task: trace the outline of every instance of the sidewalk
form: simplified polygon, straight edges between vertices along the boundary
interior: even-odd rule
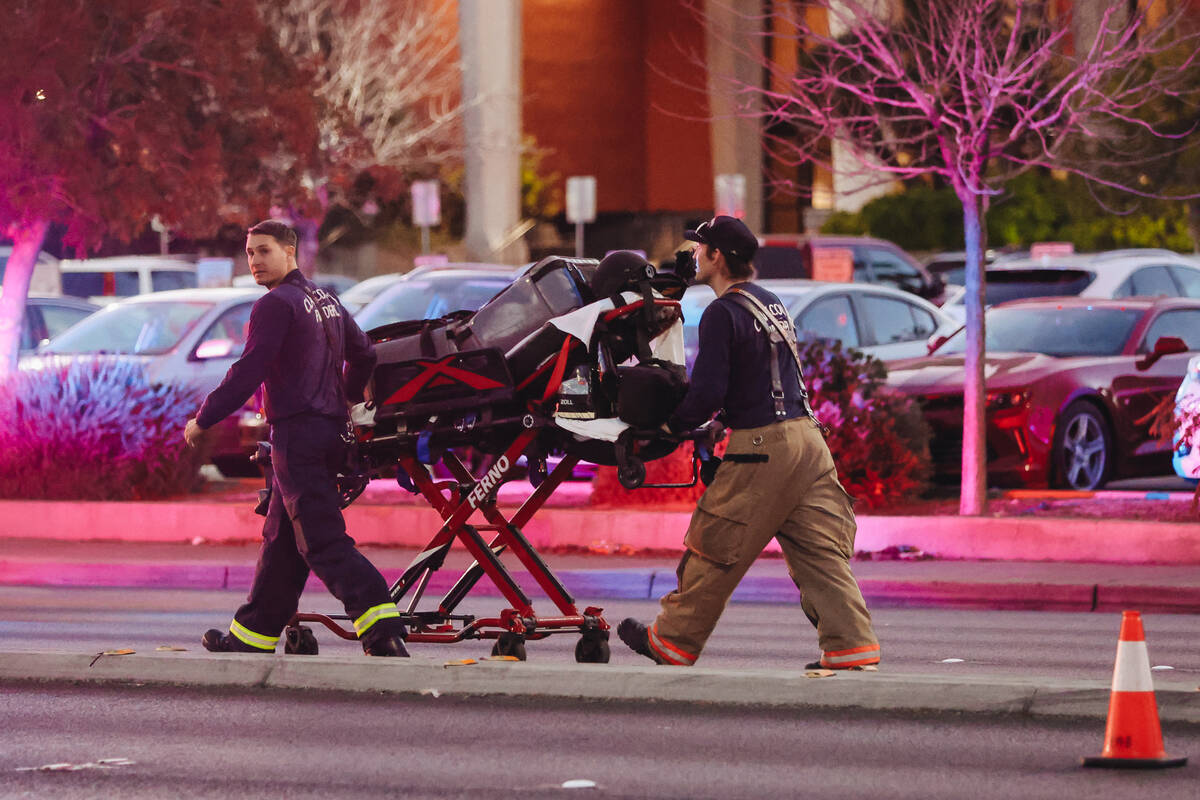
[[[1161,613],[1200,613],[1200,571],[1193,566],[929,559],[919,560],[854,561],[853,568],[868,601],[872,606],[981,608],[1074,611],[1117,611],[1128,608]],[[256,544],[229,545],[127,542],[104,543],[0,538],[0,585],[113,587],[226,590],[244,593],[249,587],[257,555]],[[591,600],[657,598],[675,587],[675,557],[544,552],[544,557],[573,596]],[[734,602],[795,603],[800,599],[781,558],[765,556],[755,564],[734,595]],[[418,553],[416,549],[366,546],[362,549],[390,581],[398,577]],[[461,547],[455,547],[428,587],[431,593],[445,592],[472,560]],[[533,596],[544,596],[527,574],[514,570],[515,578]],[[472,594],[497,597],[498,591],[484,579]],[[309,585],[320,592],[324,589],[313,577]]]

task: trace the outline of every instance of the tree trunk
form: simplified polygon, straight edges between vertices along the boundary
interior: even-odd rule
[[[982,216],[979,198],[963,189],[958,192],[963,209],[966,258],[966,287],[965,300],[966,316],[963,409],[963,440],[961,478],[960,515],[968,516],[980,515],[986,510],[987,479],[984,359],[985,353],[983,242]]]
[[[1187,229],[1192,240],[1193,250],[1194,253],[1200,253],[1200,200],[1191,200],[1185,202],[1185,207],[1187,214]]]
[[[39,219],[25,226],[13,227],[13,248],[6,266],[3,282],[3,292],[0,296],[0,380],[15,371],[18,359],[21,331],[30,282],[49,224],[47,220]]]

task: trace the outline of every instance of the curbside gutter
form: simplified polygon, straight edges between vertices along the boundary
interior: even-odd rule
[[[1200,613],[1200,586],[1136,584],[1118,585],[1091,582],[1059,583],[1010,581],[858,578],[858,583],[871,607],[917,607],[1100,612],[1137,608],[1148,613]],[[115,563],[86,563],[0,559],[0,586],[178,589],[248,591],[254,568],[245,564]],[[557,570],[556,575],[575,597],[599,600],[656,600],[676,587],[675,570],[656,566],[646,568]],[[800,594],[788,576],[752,569],[733,593],[733,603],[799,604]],[[445,568],[432,575],[426,591],[432,596],[447,593],[463,572]],[[532,598],[547,596],[527,572],[513,571],[513,576]],[[472,591],[472,597],[501,597],[496,585],[481,580]],[[382,573],[389,583],[399,578],[403,571],[383,568]],[[324,585],[311,576],[306,590],[324,592]]]
[[[0,682],[73,682],[256,689],[323,690],[429,696],[432,703],[440,696],[538,697],[546,699],[700,703],[711,706],[787,709],[825,708],[1070,717],[1104,720],[1108,712],[1109,687],[1103,682],[981,676],[949,680],[941,677],[879,673],[841,673],[828,678],[806,678],[801,672],[595,665],[540,665],[523,662],[483,661],[463,667],[418,659],[377,661],[351,657],[262,656],[233,654],[156,653],[98,657],[88,654],[22,652],[0,654]],[[1170,686],[1155,691],[1162,720],[1200,724],[1200,693]]]

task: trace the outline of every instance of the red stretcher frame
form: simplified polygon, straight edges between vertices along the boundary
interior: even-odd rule
[[[520,531],[571,472],[579,458],[566,456],[509,519],[496,505],[496,491],[539,431],[530,427],[522,431],[482,479],[476,479],[450,450],[441,459],[456,480],[435,481],[411,453],[401,453],[398,460],[424,498],[443,517],[443,524],[422,552],[391,587],[392,600],[401,608],[401,619],[409,629],[406,642],[453,643],[468,639],[503,639],[496,654],[523,656],[523,641],[541,639],[553,633],[579,632],[587,642],[582,652],[595,657],[578,660],[607,661],[608,624],[598,606],[578,610],[574,599]],[[438,570],[457,539],[476,560],[439,601],[435,611],[416,610],[433,573]],[[497,616],[479,618],[455,613],[457,607],[484,575],[492,581],[510,606]],[[515,556],[555,606],[559,614],[545,617],[536,613],[530,598],[498,556],[507,550]],[[295,614],[289,627],[305,622],[320,623],[344,639],[356,640],[355,631],[344,628],[334,620],[349,618],[302,612]],[[483,524],[469,524],[477,513],[483,516]],[[484,540],[483,532],[492,532],[491,540]]]
[[[576,649],[576,660],[605,663],[609,660],[609,626],[599,607],[586,607],[581,613],[571,595],[520,531],[571,473],[580,458],[566,455],[509,519],[497,507],[496,492],[539,433],[541,425],[554,424],[532,412],[523,418],[523,429],[483,477],[473,476],[452,451],[446,450],[441,459],[455,480],[435,481],[411,449],[402,450],[396,460],[422,496],[443,519],[443,525],[390,589],[392,600],[401,608],[401,620],[409,630],[406,642],[453,643],[469,639],[497,639],[493,654],[514,655],[524,661],[524,641],[541,639],[555,633],[579,632],[582,638]],[[438,570],[455,541],[459,540],[476,561],[439,601],[436,610],[417,611],[432,574]],[[488,577],[511,606],[494,618],[455,614],[457,607],[481,578]],[[532,607],[531,599],[498,557],[510,549],[555,606],[558,616],[539,616]],[[570,351],[582,343],[568,335],[558,353],[519,386],[523,388],[550,370],[542,398],[529,404],[531,409],[550,402],[563,376]],[[288,624],[289,633],[305,622],[320,623],[343,639],[357,640],[356,633],[341,626],[336,620],[349,620],[346,616],[298,612]],[[603,314],[605,322],[640,310],[645,302],[638,300]],[[677,301],[655,298],[654,305],[679,307]],[[484,518],[484,524],[468,524],[477,512]],[[480,532],[492,532],[491,540],[485,540]]]

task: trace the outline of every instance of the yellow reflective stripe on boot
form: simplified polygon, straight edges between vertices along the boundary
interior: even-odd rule
[[[252,631],[241,625],[236,619],[231,622],[229,630],[232,635],[245,644],[263,650],[274,651],[278,643],[280,637],[277,636],[273,637],[263,635]]]
[[[358,618],[353,623],[356,632],[360,638],[377,622],[383,619],[401,617],[397,606],[390,602],[370,608]]]

